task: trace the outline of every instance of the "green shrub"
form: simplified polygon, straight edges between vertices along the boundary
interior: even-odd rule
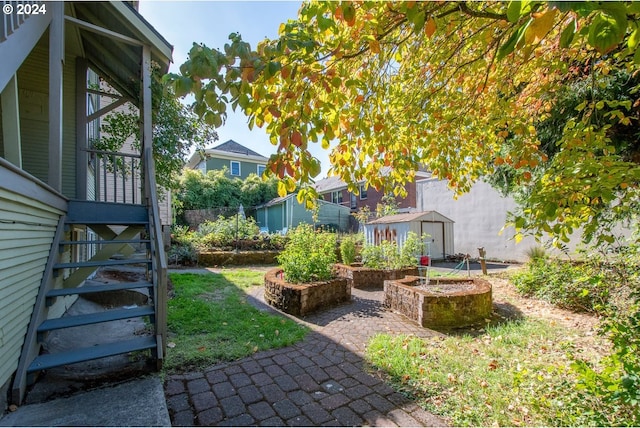
[[[547,254],[545,249],[543,247],[537,246],[532,246],[526,251],[527,257],[528,255],[529,260],[534,261],[534,260],[543,259],[547,258]]]
[[[169,262],[171,263],[183,265],[189,265],[197,263],[197,252],[196,248],[199,242],[199,238],[197,234],[189,230],[189,228],[185,226],[173,226],[171,236],[171,245],[167,254]]]
[[[342,238],[340,245],[340,251],[342,262],[347,265],[351,264],[355,261],[356,251],[356,238],[351,235]]]
[[[206,221],[198,227],[198,233],[203,236],[203,243],[208,246],[213,247],[220,247],[231,246],[235,243],[236,239],[251,239],[259,234],[259,228],[255,221],[252,217],[231,216],[229,217],[220,216],[214,221]]]
[[[289,240],[283,252],[278,256],[277,260],[282,267],[287,281],[293,283],[302,283],[329,280],[333,275],[333,265],[336,261],[336,235],[332,233],[314,231],[313,227],[307,224],[301,224],[288,233]]]
[[[640,248],[634,245],[623,249],[619,254],[615,255],[613,262],[601,264],[601,269],[606,270],[608,281],[616,293],[608,303],[601,326],[600,333],[610,340],[612,347],[610,354],[603,358],[596,366],[577,356],[571,367],[579,376],[578,388],[610,404],[613,409],[634,426],[640,425]],[[610,425],[605,418],[597,421],[599,425]]]
[[[550,302],[559,307],[581,312],[600,313],[606,306],[609,300],[610,292],[610,284],[605,271],[594,261],[583,262],[579,263],[542,258],[532,260],[528,265],[527,269],[512,276],[512,280],[516,288],[521,294]]]

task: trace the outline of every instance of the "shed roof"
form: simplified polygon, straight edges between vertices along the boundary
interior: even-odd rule
[[[455,223],[450,219],[435,211],[425,211],[423,212],[404,213],[386,216],[378,218],[369,222],[368,224],[380,224],[399,223],[415,221],[437,221]]]

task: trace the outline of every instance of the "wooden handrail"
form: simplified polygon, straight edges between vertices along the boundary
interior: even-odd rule
[[[143,158],[143,165],[145,189],[145,195],[149,212],[150,225],[149,226],[152,266],[152,275],[155,293],[154,297],[154,301],[156,313],[156,334],[158,341],[158,359],[161,361],[166,352],[167,322],[167,272],[168,268],[167,259],[164,248],[158,205],[158,199],[155,178],[155,165],[151,146],[144,149]]]

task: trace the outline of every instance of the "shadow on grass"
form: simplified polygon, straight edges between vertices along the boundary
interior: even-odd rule
[[[245,293],[262,280],[262,272],[240,271],[200,274],[193,273],[170,274],[173,287],[172,296],[168,302],[168,347],[164,370],[170,373],[204,367],[249,356],[258,351],[288,346],[303,339],[308,329],[273,311],[266,312],[256,308],[247,301],[251,298]]]

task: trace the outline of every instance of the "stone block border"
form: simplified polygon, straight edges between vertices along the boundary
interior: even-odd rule
[[[367,288],[372,288],[383,289],[384,281],[389,280],[401,279],[409,275],[418,276],[418,271],[417,267],[410,267],[393,270],[373,269],[362,266],[358,266],[341,264],[335,264],[337,275],[340,277],[346,278],[350,286],[360,289]]]
[[[297,316],[303,316],[322,308],[351,300],[351,288],[345,278],[338,278],[327,281],[299,284],[294,284],[286,282],[283,277],[281,268],[275,268],[268,271],[265,275],[265,282],[264,299],[268,304],[289,314]]]
[[[430,290],[416,286],[420,283],[420,278],[415,276],[409,276],[404,279],[385,281],[384,288],[384,306],[401,313],[426,328],[444,329],[469,326],[480,323],[491,317],[492,309],[492,288],[489,282],[480,278],[440,278],[431,280],[431,284],[437,284]],[[447,291],[448,285],[451,291]]]

